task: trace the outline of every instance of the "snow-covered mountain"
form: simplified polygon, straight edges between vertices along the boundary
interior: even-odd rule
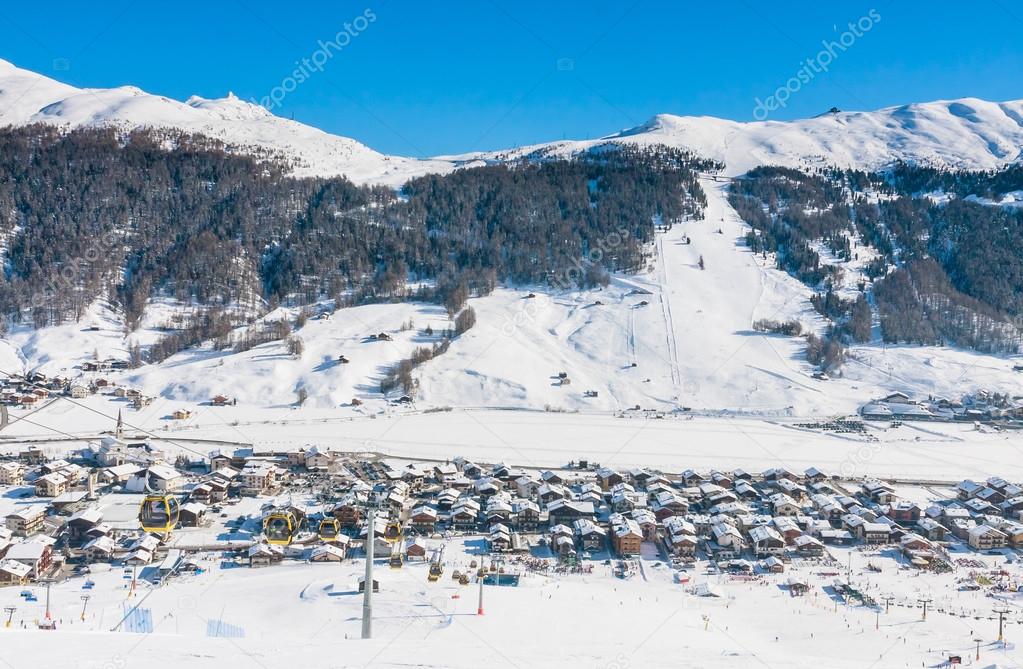
[[[524,147],[509,151],[442,157],[451,160],[506,160],[533,155],[568,155],[610,142],[639,146],[661,144],[690,150],[699,155],[725,163],[725,174],[738,175],[762,164],[796,167],[829,165],[868,169],[881,168],[897,160],[934,166],[981,170],[998,168],[1023,159],[1023,100],[999,103],[972,98],[902,105],[869,112],[830,112],[814,118],[790,121],[739,122],[704,116],[658,115],[640,126],[598,139],[583,141],[562,141]]]
[[[344,175],[356,182],[400,185],[411,177],[429,172],[447,172],[454,168],[449,162],[417,159],[381,154],[350,138],[334,135],[294,121],[275,116],[261,106],[244,101],[230,93],[224,98],[209,100],[194,96],[184,102],[148,93],[131,86],[103,89],[75,88],[0,60],[0,126],[46,123],[69,127],[100,126],[172,128],[215,138],[241,152],[273,152],[294,164],[294,174],[302,176],[325,176]]]
[[[397,185],[416,175],[448,172],[459,166],[511,160],[537,155],[565,156],[610,142],[638,146],[662,144],[685,149],[725,163],[727,175],[741,174],[760,164],[794,166],[834,165],[870,169],[884,166],[896,160],[969,169],[995,169],[1023,158],[1023,100],[999,103],[970,98],[904,105],[866,112],[836,112],[797,121],[740,122],[703,116],[658,115],[642,125],[594,140],[553,142],[506,150],[437,157],[426,160],[381,154],[356,141],[277,116],[234,95],[212,100],[194,97],[182,102],[127,86],[108,89],[75,88],[0,60],[0,125],[20,125],[37,122],[77,126],[166,127],[212,136],[239,150],[269,150],[292,161],[296,175],[346,175],[355,182]]]

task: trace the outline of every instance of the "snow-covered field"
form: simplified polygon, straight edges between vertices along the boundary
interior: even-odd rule
[[[269,451],[287,451],[317,445],[351,453],[372,452],[396,458],[447,460],[458,455],[478,460],[534,468],[561,467],[580,458],[618,467],[646,466],[672,471],[744,468],[750,472],[781,466],[797,471],[813,466],[849,478],[870,476],[955,482],[970,477],[980,480],[997,475],[1010,480],[1023,480],[1023,446],[1017,433],[975,428],[972,424],[905,424],[897,428],[871,423],[864,435],[841,434],[806,428],[800,420],[710,416],[658,419],[640,414],[614,415],[488,410],[459,410],[425,413],[394,412],[368,415],[329,409],[256,409],[245,407],[202,407],[188,421],[169,420],[168,411],[179,404],[160,401],[142,412],[125,411],[126,435],[156,436],[168,452],[201,455],[238,444]],[[55,458],[114,426],[119,402],[94,397],[75,405],[61,399],[21,421],[12,413],[12,423],[3,433],[0,451],[16,451],[28,440],[44,440],[43,447]]]
[[[941,576],[916,576],[887,555],[837,550],[830,565],[796,560],[787,573],[748,581],[691,570],[691,583],[712,583],[721,597],[698,597],[676,581],[668,567],[650,555],[640,559],[640,572],[629,580],[614,579],[610,567],[595,559],[590,574],[524,575],[518,587],[485,587],[483,616],[477,616],[477,586],[460,586],[446,577],[454,568],[465,570],[478,547],[478,538],[447,540],[448,572],[439,583],[427,583],[425,563],[410,562],[397,572],[380,563],[375,573],[382,589],[375,599],[374,639],[360,640],[361,598],[356,591],[363,564],[355,560],[333,565],[290,562],[273,568],[249,569],[211,555],[197,560],[206,573],[177,577],[158,589],[144,582],[129,598],[130,573],[117,568],[71,579],[51,589],[51,611],[59,626],[54,633],[21,628],[44,616],[44,590],[32,587],[39,601],[25,602],[18,588],[0,588],[0,606],[16,606],[13,628],[0,631],[3,663],[7,666],[66,667],[70,656],[80,667],[220,667],[224,666],[393,667],[565,667],[769,667],[773,669],[937,666],[954,653],[968,662],[981,638],[982,667],[1018,666],[1016,615],[1010,617],[1007,646],[993,644],[998,624],[988,619],[994,602],[980,594],[956,592],[954,582],[966,572]],[[849,568],[858,587],[877,599],[893,595],[890,613],[841,601],[830,585]],[[812,589],[805,597],[792,597],[785,584],[790,575],[805,579]],[[917,599],[933,598],[927,621],[923,622]],[[60,645],[60,654],[42,651],[49,644]],[[82,594],[91,595],[82,621]],[[1004,558],[983,557],[988,564],[1004,563]],[[90,590],[82,589],[87,577],[96,584]],[[866,571],[868,562],[883,571]],[[1008,567],[1018,580],[1019,567]]]

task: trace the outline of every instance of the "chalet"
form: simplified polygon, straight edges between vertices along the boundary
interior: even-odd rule
[[[484,473],[483,468],[478,464],[471,462],[467,462],[462,465],[462,473],[468,478],[473,480],[481,478]]]
[[[795,576],[790,576],[787,582],[788,590],[791,596],[795,597],[805,595],[809,590],[809,585],[805,577]]]
[[[180,491],[187,479],[182,473],[170,466],[155,463],[145,470],[133,474],[126,484],[126,489],[135,492],[151,491],[161,493],[171,493]]]
[[[434,529],[438,520],[438,514],[437,510],[430,506],[424,505],[413,508],[410,517],[410,523],[413,528],[421,532],[432,532]]]
[[[305,453],[305,468],[310,471],[329,472],[334,470],[337,457],[334,452],[320,450],[318,447],[314,446]]]
[[[11,545],[6,554],[6,559],[26,565],[30,568],[29,575],[31,579],[37,580],[49,570],[53,562],[53,544],[35,539],[30,539]]]
[[[221,502],[227,498],[228,490],[228,484],[218,478],[211,478],[198,485],[189,492],[189,500],[198,502],[209,505]]]
[[[816,509],[820,517],[832,523],[837,523],[845,513],[845,508],[834,498],[828,495],[822,494],[816,494],[811,497],[811,502]]]
[[[711,534],[716,544],[723,548],[738,552],[746,545],[742,535],[736,527],[727,523],[721,522],[711,525]]]
[[[636,492],[627,484],[618,484],[612,492],[610,500],[611,509],[615,512],[620,513],[626,513],[642,507],[646,504],[646,498],[645,494]]]
[[[900,539],[899,546],[903,553],[907,555],[923,551],[929,551],[933,549],[933,545],[927,538],[915,533],[907,533]]]
[[[960,500],[965,501],[974,497],[986,487],[982,484],[978,483],[968,479],[967,479],[957,484],[956,489],[957,495]]]
[[[875,480],[867,480],[862,485],[864,492],[875,502],[879,504],[890,504],[895,501],[896,497],[893,489],[888,484]]]
[[[644,541],[656,541],[658,536],[658,524],[657,519],[653,512],[647,509],[636,509],[631,514],[632,519],[639,525]]]
[[[681,480],[685,486],[692,487],[698,486],[706,481],[705,477],[692,469],[688,469],[681,474]]]
[[[21,464],[17,462],[0,462],[0,485],[11,486],[20,486],[25,484],[25,467]]]
[[[313,563],[330,562],[340,562],[344,560],[346,556],[346,543],[321,544],[314,547],[310,550],[308,560]],[[341,535],[346,541],[348,536]]]
[[[75,399],[82,399],[88,397],[92,392],[90,387],[84,384],[76,383],[77,384],[72,384],[68,392],[69,396]]]
[[[447,488],[437,494],[434,501],[438,509],[444,511],[450,510],[453,505],[457,502],[461,495],[459,491],[452,488]]]
[[[446,478],[455,476],[458,472],[457,466],[453,463],[448,462],[446,463],[438,464],[434,466],[434,477],[437,482],[443,483]]]
[[[501,491],[502,487],[502,482],[496,478],[490,477],[482,477],[477,479],[472,483],[477,495],[484,498],[492,496]]]
[[[983,500],[978,496],[970,499],[963,503],[968,511],[975,515],[996,515],[999,509],[992,504]]]
[[[784,540],[787,545],[791,545],[797,537],[803,534],[802,529],[796,520],[790,516],[778,516],[771,519],[771,523]]]
[[[968,535],[968,542],[970,546],[976,550],[982,551],[994,549],[1005,548],[1007,541],[1007,537],[1005,533],[987,524],[982,524],[970,529]]]
[[[510,497],[503,495],[494,495],[486,499],[486,505],[483,512],[485,520],[489,524],[510,522],[513,514],[513,508],[510,502]]]
[[[14,560],[4,559],[0,559],[0,584],[7,585],[25,585],[30,582],[32,567],[28,565]]]
[[[597,552],[605,549],[607,532],[602,528],[590,520],[586,519],[581,519],[574,522],[574,529],[580,545],[584,551]]]
[[[769,526],[758,526],[751,529],[749,534],[753,550],[756,556],[760,558],[770,555],[779,555],[784,553],[786,544],[784,538],[773,528]]]
[[[54,472],[39,477],[35,482],[35,492],[38,497],[56,497],[64,493],[68,488],[68,477],[60,473]]]
[[[807,498],[807,489],[802,485],[786,478],[782,478],[775,482],[775,488],[795,499],[798,501]]]
[[[90,562],[109,562],[117,548],[116,544],[112,538],[108,536],[100,536],[86,543],[81,549],[83,557]]]
[[[563,536],[571,538],[574,537],[575,533],[573,529],[567,525],[561,524],[557,524],[550,527],[549,533],[552,540],[559,537]]]
[[[832,529],[822,531],[820,534],[821,541],[826,544],[839,545],[850,545],[855,541],[856,537],[852,532],[846,529]]]
[[[824,544],[819,540],[811,536],[805,535],[801,535],[793,540],[794,549],[802,556],[807,557],[819,557],[823,555],[824,551]]]
[[[478,525],[479,509],[466,504],[462,504],[452,508],[448,518],[448,522],[453,528],[461,530],[469,530],[473,529]]]
[[[285,473],[272,463],[264,461],[253,461],[246,464],[239,473],[239,494],[250,497],[271,494],[278,488],[280,480]]]
[[[729,488],[733,487],[733,477],[722,472],[711,472],[711,482],[723,488]]]
[[[895,522],[900,523],[916,523],[921,518],[922,509],[915,503],[902,500],[898,500],[889,505],[885,513],[886,516]]]
[[[558,499],[547,505],[547,509],[549,522],[553,524],[562,523],[571,523],[580,518],[592,518],[595,514],[594,505],[590,502],[580,502],[562,499]]]
[[[26,537],[31,536],[43,530],[44,522],[46,515],[46,507],[42,505],[36,505],[20,509],[17,511],[6,516],[5,523],[7,529],[11,531],[14,536]]]
[[[768,482],[775,482],[786,479],[792,482],[795,482],[799,480],[799,476],[785,468],[770,468],[772,469],[765,470],[762,475],[764,480]]]
[[[947,528],[937,521],[928,517],[920,519],[917,524],[917,528],[921,535],[932,541],[944,541],[948,532]]]
[[[284,556],[283,549],[279,546],[260,543],[252,546],[248,549],[247,554],[250,568],[265,567],[281,561]]]
[[[830,479],[829,475],[815,467],[810,467],[804,471],[804,477],[806,481],[813,483],[820,483]]]
[[[500,523],[491,526],[488,538],[488,544],[492,552],[505,552],[510,550],[512,543],[511,530],[505,525]]]
[[[734,490],[734,494],[740,499],[747,501],[756,501],[761,499],[762,495],[755,487],[745,480],[739,480],[735,483]]]
[[[770,496],[769,500],[774,514],[782,516],[794,516],[801,513],[801,507],[791,497],[784,493],[779,492]]]
[[[1019,513],[1023,510],[1023,495],[1017,495],[1007,499],[998,505],[1001,513],[1008,517],[1018,517]]]
[[[181,505],[179,513],[180,523],[182,527],[198,527],[202,525],[205,519],[208,508],[205,504],[195,501],[190,501]]]
[[[682,524],[670,524],[666,523],[665,528],[664,545],[673,556],[686,558],[695,556],[698,545],[698,540],[693,531],[690,531],[693,525],[686,523],[688,527]],[[682,519],[672,518],[671,521]]]
[[[767,558],[762,562],[761,566],[763,570],[769,573],[784,573],[785,569],[785,563],[777,557],[772,555]]]
[[[997,526],[999,530],[1006,535],[1006,544],[1011,547],[1016,548],[1023,547],[1023,523],[1012,521],[1004,521]]]
[[[890,525],[884,523],[870,522],[864,522],[861,527],[862,537],[865,542],[869,544],[883,544],[888,543],[891,539],[892,529]]]
[[[338,520],[342,527],[349,528],[357,527],[362,521],[362,510],[361,503],[357,500],[350,497],[347,501],[343,501],[335,506],[332,513]]]
[[[145,551],[151,553],[155,553],[161,542],[154,535],[145,534],[140,537],[129,545],[127,549],[129,551]]]
[[[148,395],[137,395],[131,399],[132,408],[137,409],[142,409],[152,404],[153,398]]]
[[[407,545],[406,552],[407,559],[421,559],[425,560],[428,554],[428,551],[425,540],[421,537],[416,537]]]
[[[535,497],[538,493],[540,486],[540,482],[535,478],[528,476],[522,476],[515,480],[515,490],[519,496],[527,499]]]
[[[102,522],[102,513],[98,508],[92,507],[78,512],[71,516],[68,520],[66,524],[69,531],[73,537],[84,537],[89,531]]]
[[[541,504],[547,505],[556,500],[562,499],[568,496],[568,491],[562,486],[558,484],[552,484],[544,483],[539,488],[537,494],[538,499]]]
[[[642,532],[637,522],[631,519],[619,518],[617,522],[612,525],[612,543],[615,550],[619,555],[626,556],[637,555],[640,553],[640,549],[643,538]]]
[[[974,498],[993,505],[999,505],[1003,503],[1007,497],[1000,491],[990,487],[984,487]]]
[[[548,470],[546,470],[540,473],[540,480],[544,483],[559,485],[563,485],[565,481],[564,477],[560,474],[556,472]]]
[[[659,521],[671,516],[683,515],[689,511],[689,503],[679,495],[673,491],[662,491],[654,495],[650,503],[650,507]]]
[[[516,527],[521,531],[535,531],[541,522],[541,515],[539,506],[534,502],[530,500],[517,500],[512,503],[512,508]]]
[[[597,481],[603,491],[609,490],[616,485],[624,482],[625,478],[622,474],[611,468],[604,467],[596,471]]]
[[[565,559],[576,555],[575,543],[571,536],[558,536],[551,539],[551,551],[561,559]]]

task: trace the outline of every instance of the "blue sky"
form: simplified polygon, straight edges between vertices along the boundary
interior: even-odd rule
[[[812,116],[830,108],[869,109],[907,102],[970,96],[999,100],[1023,98],[1023,8],[1011,0],[964,2],[772,2],[753,0],[713,3],[624,1],[550,2],[491,0],[438,3],[385,0],[289,4],[277,2],[112,2],[0,3],[0,58],[78,86],[136,85],[150,92],[183,99],[193,94],[217,98],[230,90],[244,99],[267,100],[278,86],[274,112],[356,139],[384,152],[421,156],[506,147],[555,139],[595,137],[639,124],[657,113],[696,114],[752,121],[757,99],[766,100],[820,53],[824,41],[837,40],[872,9],[878,18],[821,71],[806,79],[769,118],[782,119]],[[294,72],[304,59],[318,58],[322,65],[298,82]],[[322,48],[342,31],[343,48]]]

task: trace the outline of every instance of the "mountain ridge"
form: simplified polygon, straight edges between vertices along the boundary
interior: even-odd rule
[[[355,182],[399,186],[410,178],[429,173],[447,173],[460,167],[540,157],[565,157],[611,143],[640,146],[664,144],[724,163],[724,174],[736,176],[762,164],[804,168],[828,166],[874,170],[899,161],[953,169],[992,170],[1018,162],[1023,158],[1023,100],[996,102],[966,98],[890,106],[874,111],[838,111],[800,120],[744,122],[708,116],[655,115],[642,124],[592,140],[560,140],[501,150],[450,154],[421,159],[380,153],[356,140],[273,115],[270,111],[231,94],[214,100],[193,96],[184,102],[146,92],[132,85],[103,89],[73,87],[0,59],[0,126],[45,123],[70,127],[101,126],[174,128],[215,138],[242,152],[269,151],[290,161],[295,176],[345,176]]]

